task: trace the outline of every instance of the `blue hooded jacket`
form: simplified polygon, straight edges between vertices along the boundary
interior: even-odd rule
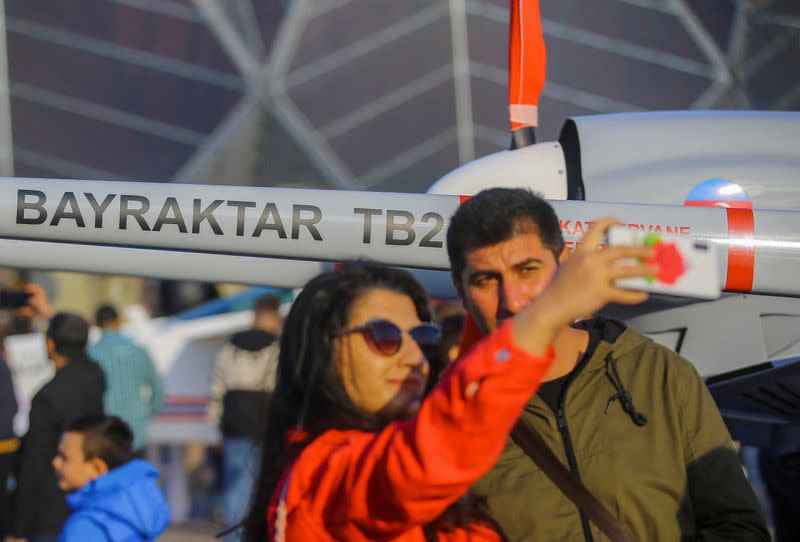
[[[164,496],[156,482],[159,475],[158,470],[148,462],[140,460],[133,460],[110,471],[67,496],[67,501],[72,512],[63,528],[58,542],[129,542],[154,541],[169,525],[169,512]]]

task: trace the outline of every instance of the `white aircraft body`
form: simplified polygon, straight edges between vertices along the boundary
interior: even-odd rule
[[[567,121],[559,142],[547,142],[491,155],[455,170],[433,185],[430,194],[413,194],[73,180],[8,178],[0,180],[0,266],[122,274],[299,287],[332,262],[355,258],[371,258],[385,263],[419,269],[417,274],[436,298],[452,297],[445,243],[447,221],[464,198],[488,186],[527,186],[550,199],[560,218],[568,250],[579,242],[591,223],[603,216],[616,216],[629,228],[710,241],[719,247],[721,280],[727,294],[712,303],[663,297],[630,311],[610,311],[693,361],[705,377],[757,368],[759,373],[736,383],[744,391],[720,407],[730,417],[785,423],[796,422],[800,406],[800,383],[784,373],[800,353],[800,220],[800,190],[796,187],[800,166],[800,115],[793,113],[727,112],[668,112],[578,117]],[[195,397],[180,388],[188,380],[185,372],[175,370],[178,357],[160,360],[172,397]],[[768,376],[780,367],[780,387]],[[205,368],[195,378],[207,389]]]

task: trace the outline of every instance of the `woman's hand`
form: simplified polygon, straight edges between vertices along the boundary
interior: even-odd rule
[[[19,309],[18,311],[21,315],[29,317],[37,317],[45,319],[51,318],[55,312],[44,290],[40,285],[33,283],[29,283],[22,288],[31,295],[26,306]]]

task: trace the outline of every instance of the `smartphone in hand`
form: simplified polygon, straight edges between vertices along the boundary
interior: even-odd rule
[[[619,287],[635,290],[641,290],[659,294],[708,299],[717,299],[721,294],[721,282],[720,263],[716,246],[709,242],[694,240],[688,237],[668,236],[628,229],[622,226],[614,226],[608,230],[607,241],[608,246],[621,245],[650,246],[655,252],[653,259],[648,262],[658,266],[659,270],[655,276],[644,278],[629,278],[619,279],[615,282]]]
[[[23,290],[5,289],[0,289],[0,309],[17,309],[26,306],[32,294]]]

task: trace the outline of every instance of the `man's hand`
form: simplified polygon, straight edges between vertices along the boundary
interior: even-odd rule
[[[55,312],[43,288],[39,284],[31,283],[26,285],[23,289],[31,295],[26,306],[19,309],[18,311],[21,315],[29,317],[39,317],[45,319],[51,318]]]
[[[27,542],[27,539],[21,538],[16,538],[11,536],[7,536],[6,538],[5,536],[4,542]]]

